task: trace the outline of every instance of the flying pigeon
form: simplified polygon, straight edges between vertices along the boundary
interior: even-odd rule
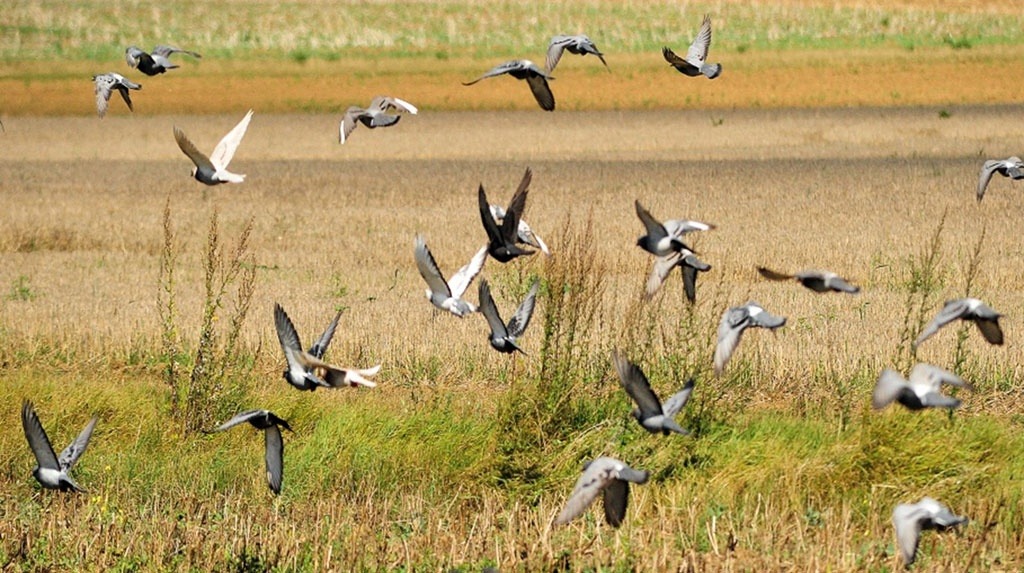
[[[280,304],[275,303],[274,310],[275,325],[279,341],[287,362],[287,368],[283,373],[284,379],[296,389],[314,391],[318,387],[331,388],[364,386],[375,387],[376,383],[368,379],[379,372],[380,365],[367,369],[353,369],[343,368],[326,363],[322,358],[336,327],[337,315],[309,352],[303,351],[299,337],[292,322]]]
[[[719,326],[717,343],[714,358],[714,369],[716,375],[721,375],[732,354],[738,345],[744,330],[750,327],[760,327],[774,330],[785,325],[786,321],[785,317],[775,316],[768,312],[756,302],[749,302],[744,305],[730,308],[724,313]]]
[[[129,90],[141,90],[142,86],[129,80],[123,76],[114,72],[93,76],[93,80],[95,85],[95,91],[97,112],[100,118],[104,117],[107,111],[110,98],[113,90],[117,90],[127,105],[130,111],[133,111],[133,105],[129,94]]]
[[[175,126],[173,131],[179,147],[184,154],[188,156],[195,165],[190,174],[197,180],[207,185],[215,185],[225,183],[242,183],[246,175],[229,172],[227,168],[243,138],[253,115],[253,111],[249,110],[240,122],[226,135],[220,141],[214,149],[212,154],[208,157],[198,150],[181,129]]]
[[[977,201],[980,202],[983,198],[988,185],[993,175],[997,173],[1002,176],[1017,180],[1024,179],[1024,162],[1019,157],[1013,156],[1006,159],[998,160],[987,160],[983,165],[980,172],[977,190]]]
[[[481,247],[469,262],[455,273],[449,281],[445,279],[421,235],[416,235],[414,254],[418,269],[423,279],[427,282],[426,297],[438,309],[450,312],[456,316],[461,317],[477,311],[477,307],[462,298],[469,285],[482,269],[487,258],[487,246]]]
[[[773,281],[795,280],[807,288],[818,293],[833,292],[843,292],[853,294],[859,293],[859,287],[852,285],[835,273],[827,271],[808,270],[800,271],[794,275],[777,272],[764,267],[757,267],[758,272],[764,277]]]
[[[891,515],[896,534],[898,548],[903,559],[905,567],[909,567],[915,560],[921,532],[925,530],[935,530],[941,532],[968,522],[967,518],[953,514],[946,506],[929,497],[925,497],[915,504],[898,504]]]
[[[201,55],[195,52],[184,50],[171,46],[157,45],[150,54],[134,46],[128,47],[125,52],[125,59],[130,68],[135,68],[149,76],[153,76],[164,73],[168,70],[178,68],[178,64],[174,64],[168,59],[172,54],[181,53],[189,55],[195,58],[201,58]]]
[[[283,451],[284,447],[280,427],[293,431],[287,422],[268,410],[250,410],[238,414],[209,433],[224,431],[237,425],[247,422],[257,429],[264,431],[265,443],[265,458],[268,486],[274,494],[280,494],[283,476]]]
[[[532,179],[532,171],[527,168],[517,190],[513,196],[499,226],[492,214],[488,200],[482,184],[478,188],[478,202],[481,219],[489,241],[487,248],[489,255],[503,264],[521,255],[531,255],[536,252],[523,249],[517,245],[519,224],[524,211],[529,186]]]
[[[647,234],[639,237],[636,244],[644,250],[658,257],[662,257],[685,250],[693,252],[682,240],[683,233],[670,233],[667,227],[652,216],[636,199],[635,206],[636,213],[643,224]]]
[[[539,106],[546,111],[553,111],[555,107],[555,100],[547,81],[555,77],[553,77],[529,60],[511,60],[496,66],[480,77],[462,85],[470,86],[484,79],[498,76],[504,74],[508,74],[517,79],[526,80]]]
[[[88,493],[72,480],[69,473],[86,450],[97,421],[96,417],[92,418],[76,439],[65,448],[58,457],[55,453],[31,402],[25,399],[21,414],[22,424],[25,436],[37,462],[37,466],[33,470],[33,475],[42,487],[62,491]]]
[[[629,483],[645,484],[649,477],[649,472],[634,470],[619,460],[608,457],[600,457],[584,465],[583,471],[563,509],[554,521],[555,525],[563,525],[580,515],[593,503],[599,493],[603,493],[603,501],[606,521],[610,526],[618,528],[624,520],[629,497]]]
[[[517,233],[517,243],[527,245],[541,250],[545,255],[550,256],[550,251],[547,245],[540,236],[535,233],[525,220],[520,217]],[[491,204],[490,209],[491,215],[495,222],[500,227],[506,215],[506,210],[499,205]]]
[[[547,52],[545,66],[548,73],[553,71],[562,57],[563,51],[567,51],[572,54],[584,56],[591,54],[597,56],[607,69],[608,65],[603,56],[589,37],[585,35],[556,35],[551,38]]]
[[[618,373],[621,385],[637,406],[631,413],[639,424],[651,433],[661,432],[664,436],[673,432],[687,436],[689,432],[681,427],[674,418],[688,402],[695,384],[693,379],[688,380],[683,389],[670,397],[663,405],[652,389],[646,376],[639,366],[631,362],[617,351],[613,350],[612,360]]]
[[[410,103],[401,99],[387,96],[378,96],[373,99],[368,107],[364,109],[357,106],[352,106],[348,108],[339,126],[339,143],[344,144],[359,122],[368,128],[386,127],[394,125],[401,119],[401,115],[388,113],[392,110],[404,111],[416,116],[418,109]]]
[[[522,336],[531,319],[539,286],[539,281],[535,280],[526,296],[506,325],[503,321],[497,309],[486,280],[482,279],[478,287],[479,293],[480,309],[487,321],[490,328],[489,343],[496,350],[503,353],[525,352],[516,344],[516,339]]]
[[[919,363],[911,370],[909,381],[904,379],[899,373],[887,368],[880,374],[873,393],[872,404],[875,409],[882,409],[895,401],[912,410],[919,410],[932,407],[954,409],[960,406],[961,400],[941,394],[941,388],[943,384],[974,390],[972,386],[956,375],[943,369],[929,364]]]
[[[693,77],[703,74],[710,79],[714,79],[720,75],[722,68],[721,63],[710,64],[706,63],[708,51],[711,41],[711,24],[710,15],[705,14],[700,31],[698,35],[688,49],[685,59],[678,57],[669,47],[663,47],[663,55],[666,61],[682,74]]]
[[[978,299],[972,298],[963,298],[947,301],[944,306],[931,322],[927,324],[925,328],[913,343],[914,348],[936,333],[940,328],[957,319],[968,320],[976,324],[984,337],[992,345],[1003,345],[1003,333],[998,322],[1001,315]]]
[[[695,302],[696,294],[696,283],[699,272],[708,272],[712,266],[697,258],[693,252],[687,249],[677,252],[673,252],[663,256],[656,257],[653,269],[648,279],[645,291],[645,297],[650,300],[657,292],[673,269],[679,266],[683,282],[685,294],[690,302]]]

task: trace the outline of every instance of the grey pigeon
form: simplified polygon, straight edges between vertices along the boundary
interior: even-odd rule
[[[134,46],[128,47],[125,52],[125,59],[130,68],[136,68],[148,76],[152,76],[164,73],[168,70],[178,68],[177,64],[172,63],[169,58],[172,54],[181,53],[197,58],[201,58],[200,54],[171,46],[157,45],[150,54]]]
[[[246,175],[229,172],[227,168],[243,138],[253,115],[253,111],[249,110],[240,122],[220,140],[209,157],[198,150],[181,129],[176,126],[173,129],[176,140],[180,149],[194,164],[191,174],[196,180],[208,185],[216,185],[224,183],[242,183]]]
[[[413,115],[418,113],[417,108],[407,101],[397,98],[386,96],[376,96],[367,108],[362,108],[354,106],[348,108],[339,126],[339,142],[343,145],[360,122],[368,128],[386,127],[394,125],[401,119],[401,115],[387,112],[394,110],[407,112]]]
[[[589,37],[581,34],[582,35],[556,35],[551,38],[547,52],[545,65],[548,73],[552,72],[559,62],[564,51],[574,54],[584,56],[591,54],[597,56],[607,69],[608,65],[603,56]]]
[[[336,327],[337,315],[328,328],[311,348],[309,352],[303,351],[299,337],[292,322],[280,304],[275,303],[274,310],[275,327],[281,347],[287,361],[287,368],[283,373],[284,379],[291,385],[300,390],[314,391],[318,387],[331,388],[364,386],[375,387],[376,383],[368,379],[379,372],[380,365],[367,369],[354,369],[338,367],[324,362],[322,358]]]
[[[55,453],[31,402],[24,400],[21,415],[24,434],[38,464],[33,470],[33,475],[41,486],[48,489],[86,493],[86,491],[73,481],[69,474],[86,449],[97,421],[96,417],[92,418],[76,439],[65,448],[58,457]]]
[[[983,165],[980,172],[977,190],[977,201],[980,202],[983,198],[988,185],[992,177],[996,173],[1014,180],[1024,179],[1024,162],[1018,157],[1012,156],[1008,158],[1000,160],[987,160]]]
[[[710,79],[715,79],[721,74],[722,66],[718,63],[710,64],[706,62],[712,34],[710,15],[705,14],[699,33],[690,46],[685,59],[678,56],[669,47],[663,47],[663,55],[666,61],[681,73],[690,77],[695,77],[702,74]]]
[[[697,258],[693,252],[685,248],[680,251],[657,257],[655,261],[654,266],[646,284],[645,296],[648,300],[654,296],[674,268],[679,267],[681,272],[686,297],[691,303],[696,301],[696,283],[699,272],[706,272],[711,270],[711,266]]]
[[[100,118],[104,117],[107,111],[109,100],[114,90],[118,91],[130,110],[133,111],[133,105],[129,94],[129,90],[141,90],[142,86],[129,80],[123,76],[114,72],[93,76],[97,113]]]
[[[489,284],[482,278],[478,288],[479,293],[480,309],[487,321],[490,328],[489,343],[496,350],[503,353],[525,352],[516,344],[516,340],[522,336],[531,319],[539,286],[539,281],[535,280],[526,296],[506,325],[501,318],[490,292]]]
[[[539,249],[546,255],[550,256],[550,251],[547,245],[540,236],[535,233],[525,220],[520,217],[517,233],[517,243],[524,244]],[[506,215],[506,210],[499,205],[489,204],[491,215],[495,222],[500,227]]]
[[[791,275],[774,271],[765,267],[757,267],[758,272],[764,277],[774,281],[795,280],[807,288],[818,293],[833,292],[842,292],[854,294],[859,292],[859,287],[851,284],[837,274],[828,271],[806,270]]]
[[[892,520],[896,534],[897,545],[905,565],[908,569],[915,560],[921,532],[925,530],[935,530],[940,532],[969,522],[966,517],[955,515],[944,505],[929,497],[925,497],[915,504],[900,504],[895,507],[892,516]]]
[[[526,80],[539,106],[546,111],[553,111],[555,107],[555,100],[547,80],[555,79],[531,61],[523,59],[521,60],[510,60],[496,66],[480,77],[462,85],[470,86],[484,79],[506,74],[521,80]]]
[[[631,413],[641,426],[651,433],[661,432],[664,436],[673,432],[687,436],[689,432],[681,427],[674,418],[688,402],[695,384],[693,379],[688,380],[683,389],[670,397],[663,405],[651,387],[649,381],[639,366],[631,362],[617,351],[613,349],[612,358],[622,386],[637,406]]]
[[[482,222],[489,241],[487,249],[491,257],[503,263],[507,262],[519,256],[535,254],[535,251],[525,250],[517,245],[519,224],[524,211],[528,192],[532,177],[532,171],[527,168],[522,179],[505,212],[500,225],[496,221],[491,211],[489,202],[482,184],[478,188],[478,205]]]
[[[768,312],[756,302],[749,302],[744,305],[730,308],[724,313],[719,326],[717,343],[714,358],[714,369],[716,375],[721,375],[727,363],[740,341],[744,330],[750,327],[759,327],[774,330],[785,325],[786,319]]]
[[[919,363],[912,369],[908,380],[904,379],[899,373],[887,368],[880,374],[872,396],[872,406],[876,409],[882,409],[895,401],[912,410],[919,410],[932,407],[954,409],[960,407],[961,401],[955,398],[943,395],[940,390],[943,384],[974,390],[972,386],[956,375],[938,367],[924,363]]]
[[[645,228],[646,234],[638,238],[636,245],[655,256],[662,257],[685,250],[693,252],[682,240],[682,232],[670,233],[667,227],[651,215],[636,199],[635,206],[636,213]]]
[[[1003,345],[1004,336],[997,320],[1002,316],[977,298],[964,298],[947,301],[944,306],[931,322],[927,324],[913,344],[915,348],[938,331],[942,327],[957,319],[968,320],[976,324],[984,337],[992,345]]]
[[[280,427],[293,431],[287,422],[268,410],[250,410],[238,414],[220,426],[210,431],[210,433],[223,431],[243,423],[247,422],[257,429],[264,431],[265,443],[265,458],[268,486],[274,494],[280,494],[283,476],[283,441]]]
[[[618,528],[624,520],[629,497],[629,483],[645,484],[649,477],[649,472],[632,469],[624,463],[616,459],[608,457],[600,457],[584,465],[583,471],[563,509],[554,521],[554,525],[563,525],[580,515],[593,503],[599,493],[603,493],[603,501],[606,521],[610,526]]]
[[[436,308],[450,312],[460,318],[477,311],[477,307],[462,298],[468,287],[482,269],[487,257],[487,246],[481,247],[473,257],[469,263],[459,269],[449,280],[445,279],[421,235],[416,235],[414,254],[418,269],[423,279],[427,282],[426,297]]]

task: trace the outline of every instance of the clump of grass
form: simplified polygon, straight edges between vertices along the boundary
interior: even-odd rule
[[[20,275],[11,283],[11,288],[6,297],[9,301],[31,301],[38,297],[38,292],[32,287],[30,278],[26,275]]]
[[[177,312],[175,301],[175,271],[177,256],[169,205],[163,210],[164,244],[161,254],[158,301],[161,317],[163,354],[166,361],[165,376],[171,387],[172,410],[177,414],[186,432],[195,432],[208,427],[216,420],[228,414],[246,393],[246,387],[241,381],[243,372],[238,372],[247,362],[238,349],[239,338],[255,292],[257,266],[249,249],[249,241],[254,223],[251,217],[245,225],[234,248],[225,255],[221,242],[217,210],[211,214],[204,259],[204,296],[199,336],[192,359],[191,370],[186,379],[182,372],[182,352],[176,324]],[[226,327],[221,327],[220,314],[229,295],[234,299]]]
[[[986,236],[986,229],[984,225],[978,238],[968,258],[963,272],[964,278],[964,284],[963,297],[972,297],[973,287],[983,259],[982,254],[983,247]],[[958,328],[954,353],[952,371],[957,374],[963,376],[964,367],[968,357],[967,341],[974,326],[968,321],[960,321],[964,323]]]
[[[918,255],[907,257],[907,276],[903,285],[907,292],[904,304],[904,315],[900,331],[895,362],[900,365],[903,371],[908,371],[914,362],[916,350],[913,346],[913,341],[924,326],[944,284],[945,272],[941,265],[942,257],[942,235],[947,215],[944,211],[930,240]]]

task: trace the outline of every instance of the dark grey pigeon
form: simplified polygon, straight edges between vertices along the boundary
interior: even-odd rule
[[[347,386],[358,386],[375,387],[376,383],[368,379],[379,371],[380,365],[364,370],[343,368],[326,363],[322,359],[322,353],[325,352],[336,327],[337,315],[309,352],[303,351],[299,337],[292,322],[280,304],[275,303],[274,310],[275,326],[281,347],[287,362],[287,368],[283,373],[283,378],[291,385],[300,390],[315,391],[316,387],[335,388]]]
[[[938,367],[924,363],[919,363],[912,369],[908,380],[904,379],[899,373],[887,368],[880,374],[872,396],[872,404],[875,409],[882,409],[895,401],[912,410],[919,410],[927,408],[945,408],[954,409],[960,407],[961,401],[955,398],[943,395],[940,390],[943,384],[974,390],[972,386],[956,375]]]
[[[776,281],[795,280],[807,288],[818,293],[833,292],[843,292],[853,294],[858,293],[860,289],[833,272],[813,270],[804,270],[792,275],[774,271],[765,267],[757,267],[758,272],[764,277],[770,280]]]
[[[998,322],[1001,315],[978,299],[974,298],[963,298],[948,301],[933,320],[928,324],[913,343],[914,348],[936,333],[940,328],[957,319],[972,321],[976,324],[984,337],[992,345],[1002,345],[1004,340],[1003,333]]]
[[[149,54],[135,46],[128,47],[125,52],[125,58],[128,65],[132,68],[136,68],[148,76],[153,76],[164,73],[168,70],[178,68],[177,64],[172,63],[169,58],[172,54],[179,53],[189,55],[195,58],[201,58],[201,55],[195,52],[180,49],[172,46],[158,45]]]
[[[487,321],[490,328],[489,343],[496,350],[503,353],[525,352],[516,344],[516,340],[522,336],[531,319],[539,286],[539,281],[535,280],[526,296],[506,325],[501,318],[490,292],[489,286],[486,280],[481,279],[478,290],[481,311]]]
[[[525,250],[518,246],[518,235],[519,223],[524,211],[529,187],[532,179],[532,171],[527,168],[517,190],[513,196],[499,227],[491,211],[484,188],[480,185],[478,191],[478,203],[481,219],[488,238],[488,253],[495,259],[503,263],[507,262],[519,256],[535,254],[535,251]]]
[[[86,449],[97,421],[96,417],[92,418],[76,439],[67,446],[58,457],[55,453],[30,400],[24,400],[21,415],[24,434],[38,464],[33,470],[33,476],[43,488],[84,493],[88,493],[73,481],[69,474]]]
[[[550,251],[547,245],[540,236],[535,233],[525,220],[520,218],[517,234],[517,242],[529,246],[539,249],[546,255],[550,256]],[[492,204],[490,206],[491,215],[500,228],[506,214],[505,210],[500,205]]]
[[[988,185],[993,175],[997,173],[1002,176],[1011,178],[1013,180],[1019,180],[1024,179],[1024,162],[1018,157],[1012,156],[1008,158],[1000,160],[987,160],[983,165],[979,175],[979,180],[977,188],[977,201],[980,202],[983,198]]]
[[[256,428],[264,431],[266,473],[269,488],[276,494],[280,494],[283,476],[283,441],[280,427],[293,431],[287,422],[268,410],[250,410],[238,414],[220,426],[209,432],[210,433],[223,431],[245,422],[249,423]]]
[[[480,77],[462,85],[470,86],[484,79],[506,74],[521,80],[526,80],[539,106],[546,111],[553,111],[555,107],[555,99],[547,81],[555,78],[528,60],[511,60],[496,66]]]
[[[603,493],[603,499],[606,522],[613,527],[618,528],[624,520],[629,497],[629,483],[645,484],[649,477],[649,472],[634,470],[619,460],[608,457],[600,457],[584,465],[582,476],[578,479],[572,492],[563,509],[554,521],[554,525],[563,525],[580,515],[593,503],[599,493]]]
[[[690,46],[685,58],[681,58],[668,47],[663,47],[663,55],[666,61],[682,74],[691,77],[703,75],[710,79],[715,79],[721,74],[722,66],[718,63],[710,64],[706,62],[712,34],[710,15],[705,13],[699,33]]]
[[[417,108],[407,101],[397,98],[386,96],[376,96],[367,108],[361,108],[357,106],[352,106],[348,108],[339,127],[339,143],[344,144],[358,124],[361,123],[368,128],[387,127],[396,124],[401,118],[400,114],[387,113],[393,110],[402,111],[415,115],[419,112]]]
[[[118,91],[128,107],[130,111],[133,111],[133,105],[129,94],[129,90],[141,90],[141,85],[133,82],[121,75],[113,72],[94,76],[93,77],[97,111],[100,118],[104,117],[108,108],[108,103],[112,93],[114,90]]]
[[[921,532],[925,530],[935,530],[941,532],[960,525],[968,523],[968,518],[954,514],[944,505],[929,497],[925,497],[915,504],[900,504],[895,507],[892,516],[892,520],[896,534],[897,544],[906,569],[915,561]]]
[[[641,426],[651,433],[661,432],[664,436],[673,432],[688,436],[688,431],[682,428],[674,419],[688,401],[695,384],[693,379],[688,380],[683,389],[670,397],[663,406],[651,387],[649,381],[639,366],[631,362],[617,351],[613,349],[612,358],[622,386],[630,397],[638,405],[631,413]]]
[[[730,308],[724,313],[719,326],[717,343],[714,358],[714,369],[716,375],[721,375],[726,365],[741,339],[743,332],[750,327],[768,328],[774,330],[785,325],[786,319],[768,312],[756,302],[749,302],[744,305]]]
[[[567,51],[572,54],[584,56],[591,54],[597,56],[607,69],[608,67],[603,55],[589,37],[581,34],[582,35],[556,35],[551,38],[547,52],[545,65],[548,73],[552,72],[559,62],[564,51]]]
[[[646,234],[638,238],[636,245],[655,256],[662,257],[685,250],[694,251],[681,240],[682,233],[670,233],[665,225],[653,217],[639,202],[635,199],[635,211],[645,228]]]

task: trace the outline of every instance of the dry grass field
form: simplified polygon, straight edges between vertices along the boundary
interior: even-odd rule
[[[211,146],[240,115],[11,119],[0,141],[1,364],[0,457],[0,562],[12,570],[219,570],[478,569],[491,563],[505,570],[890,570],[897,566],[889,517],[894,504],[931,494],[973,520],[960,534],[924,538],[920,570],[1017,570],[1021,565],[1020,429],[1022,272],[1019,186],[996,178],[982,204],[974,200],[977,169],[985,157],[1009,155],[1024,137],[1019,106],[903,109],[735,111],[440,112],[408,117],[391,130],[358,130],[343,148],[334,141],[337,115],[257,115],[232,165],[250,178],[242,185],[206,189],[188,177],[189,163],[172,142],[171,125],[182,126],[202,149]],[[291,421],[296,433],[286,435],[285,491],[275,500],[265,488],[261,437],[244,428],[215,438],[185,432],[165,382],[159,299],[164,206],[172,223],[181,368],[195,352],[203,305],[203,262],[213,213],[228,253],[248,220],[256,291],[229,374],[219,411],[266,406]],[[478,183],[498,202],[506,202],[527,165],[535,171],[526,220],[553,245],[554,255],[485,266],[500,308],[507,313],[535,275],[546,281],[536,318],[523,340],[528,355],[508,358],[488,348],[483,318],[434,316],[412,259],[413,236],[422,232],[446,273],[463,264],[484,239],[474,201]],[[916,358],[962,371],[978,388],[955,415],[869,410],[870,389],[882,367],[910,367],[905,314],[964,294],[969,290],[1003,312],[1008,345],[990,348],[971,328],[958,350],[956,327],[923,344]],[[341,308],[343,321],[329,356],[344,365],[384,364],[377,389],[299,394],[280,380],[281,358],[270,316],[273,302],[283,303],[307,341]],[[675,276],[650,304],[639,298],[651,259],[632,244],[641,230],[631,205],[635,198],[663,218],[687,216],[717,223],[695,246],[714,269],[701,278],[696,306],[687,305]],[[599,508],[564,529],[550,526],[583,461],[604,453],[652,471],[652,483],[635,488],[626,525],[618,532],[601,523]],[[51,438],[62,447],[93,413],[101,417],[95,437],[76,474],[90,495],[69,496],[40,491],[29,476],[33,462],[15,419],[25,397],[33,398]],[[613,347],[625,348],[664,393],[694,374],[698,389],[682,420],[694,437],[648,436],[635,425],[607,357]],[[723,309],[752,299],[790,320],[778,333],[749,332],[721,380],[709,373],[715,330]],[[756,266],[834,269],[864,287],[858,296],[828,296],[759,279]],[[938,255],[927,291],[911,288],[929,253]],[[555,320],[580,309],[577,337],[568,342]],[[217,329],[236,315],[231,291],[218,314]]]
[[[339,0],[102,3],[45,0],[4,6],[0,21],[0,443],[0,571],[452,571],[900,571],[890,518],[894,505],[931,495],[972,521],[956,533],[924,535],[914,571],[1018,571],[1024,569],[1024,415],[1018,401],[1024,392],[1024,244],[1020,239],[1024,185],[996,177],[981,204],[974,197],[983,160],[1022,154],[1024,83],[1008,71],[1024,65],[1024,18],[1013,4],[956,0],[716,2],[354,2]],[[489,348],[485,320],[436,314],[413,261],[413,238],[420,232],[447,275],[464,265],[485,240],[475,202],[479,184],[496,203],[507,203],[527,166],[534,174],[525,218],[554,252],[484,266],[499,308],[507,317],[536,277],[542,284],[536,315],[521,342],[527,354],[508,357]],[[271,315],[275,301],[285,307],[307,344],[341,310],[341,324],[327,358],[342,366],[382,366],[377,388],[297,393],[280,378],[283,362]],[[641,298],[652,258],[634,245],[642,229],[632,206],[637,199],[662,219],[688,217],[718,225],[693,243],[712,270],[699,278],[697,304],[687,303],[677,274],[651,302]],[[651,473],[649,484],[633,488],[624,526],[612,530],[596,506],[566,527],[552,525],[585,460],[612,455]],[[907,372],[917,360],[953,370],[975,385],[955,413],[870,409],[871,390],[883,367]],[[508,78],[458,85],[508,57],[540,58],[555,32],[587,32],[609,56],[610,72],[591,58],[563,58],[553,83],[559,111],[540,113],[525,87]],[[54,446],[62,449],[94,414],[100,422],[74,477],[90,493],[70,496],[40,489],[18,419],[23,399],[32,399]],[[696,390],[679,420],[692,436],[650,436],[636,424],[608,356],[616,347],[640,364],[661,396],[696,378]],[[173,142],[174,125],[207,152],[251,107],[256,115],[231,165],[247,181],[208,189],[189,177],[190,163]],[[248,408],[268,408],[289,421],[281,496],[266,489],[262,437],[248,426],[212,436],[197,431]],[[1004,314],[1005,347],[988,346],[972,325],[946,327],[914,352],[909,343],[945,299],[978,296]],[[778,332],[749,331],[721,378],[710,364],[722,311],[750,300],[789,320]],[[705,11],[716,22],[712,56],[726,71],[715,81],[683,79],[659,58],[662,44],[684,49]],[[336,142],[342,110],[380,93],[404,97],[422,110],[389,129],[358,128],[343,147]],[[162,77],[146,78],[123,63],[124,46],[172,42],[205,55]],[[858,296],[824,295],[760,278],[759,264],[784,271],[829,268],[863,287]],[[115,70],[144,83],[131,114],[116,97],[105,120],[96,119],[90,75]]]

